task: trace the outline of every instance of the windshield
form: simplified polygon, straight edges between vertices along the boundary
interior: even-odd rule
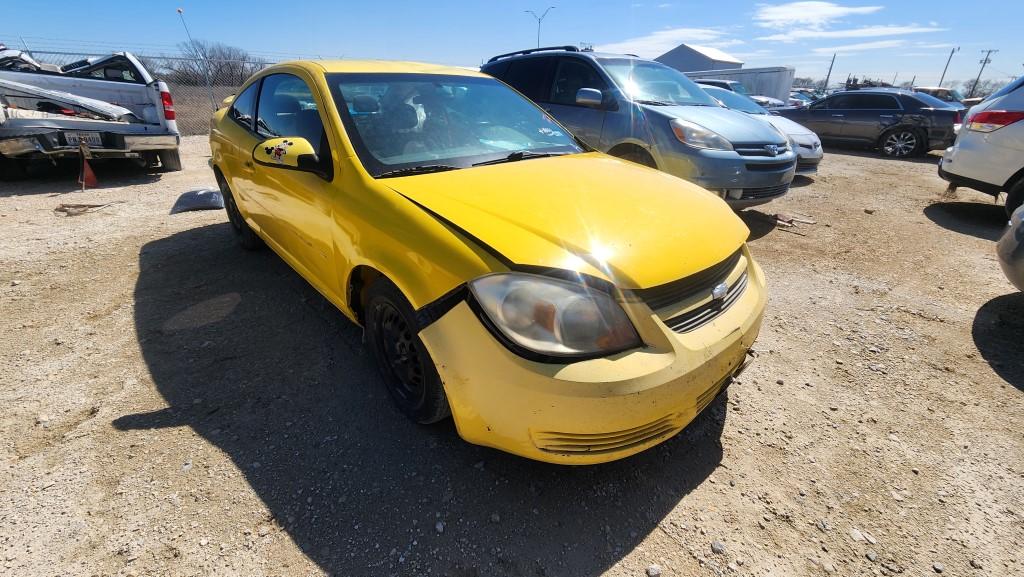
[[[714,100],[695,83],[676,70],[655,62],[633,59],[607,59],[603,58],[599,60],[619,87],[632,99],[675,105],[690,105],[717,106]]]
[[[736,110],[752,114],[768,114],[768,111],[763,108],[750,98],[741,94],[721,88],[712,86],[703,86],[703,90],[722,103],[725,107]]]
[[[492,78],[451,75],[384,73],[328,74],[327,78],[347,132],[364,167],[375,177],[404,170],[410,174],[418,167],[453,169],[466,168],[478,163],[510,157],[519,160],[532,157],[532,153],[545,154],[577,153],[583,150],[571,136],[540,109],[505,85]]]
[[[748,91],[746,90],[745,86],[738,82],[736,82],[731,84],[733,91],[742,95],[749,95]]]
[[[940,99],[926,92],[918,92],[913,95],[927,106],[933,108],[957,108],[949,102]]]

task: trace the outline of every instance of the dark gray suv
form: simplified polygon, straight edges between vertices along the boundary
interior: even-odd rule
[[[737,209],[766,203],[787,193],[795,173],[796,155],[787,137],[768,123],[760,122],[744,113],[724,108],[682,73],[659,63],[627,55],[588,52],[570,46],[519,51],[490,58],[481,71],[500,79],[536,102],[584,142],[596,149],[679,176],[716,193]]]

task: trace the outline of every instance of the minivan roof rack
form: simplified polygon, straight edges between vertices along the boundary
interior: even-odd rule
[[[539,47],[538,48],[522,50],[498,55],[493,57],[488,60],[488,63],[496,61],[502,58],[519,55],[524,55],[544,51],[557,51],[580,52],[579,47],[568,45],[566,46]]]

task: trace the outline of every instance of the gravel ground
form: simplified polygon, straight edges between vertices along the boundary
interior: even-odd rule
[[[167,215],[179,192],[213,183],[204,137],[189,137],[183,147],[185,171],[158,175],[115,164],[97,167],[101,188],[77,194],[73,174],[57,173],[0,188],[0,575],[79,575],[652,575],[1024,575],[1024,365],[1024,299],[1001,276],[992,248],[1006,217],[986,196],[962,189],[958,198],[942,197],[934,158],[894,162],[856,151],[829,150],[820,174],[774,204],[743,214],[752,231],[751,247],[769,277],[770,302],[755,365],[682,434],[638,456],[603,466],[568,468],[531,462],[461,442],[450,422],[426,428],[409,423],[392,408],[355,328],[270,252],[246,253],[236,248],[222,211]],[[771,225],[770,212],[809,214],[816,222],[784,230]],[[70,217],[52,211],[59,203],[112,203],[101,210]]]

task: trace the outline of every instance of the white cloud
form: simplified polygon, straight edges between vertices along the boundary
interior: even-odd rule
[[[658,8],[663,9],[669,8],[673,6],[673,4],[669,3],[662,3],[657,5]]]
[[[630,53],[646,58],[653,58],[665,53],[683,43],[719,44],[730,40],[723,38],[726,34],[720,30],[701,28],[673,28],[653,32],[645,36],[637,37],[617,42],[596,46],[595,50],[604,52],[625,53]]]
[[[807,39],[867,38],[871,37],[894,36],[910,34],[938,32],[946,31],[948,29],[935,27],[888,25],[878,25],[851,29],[837,30],[807,29],[799,29],[756,38],[757,40],[782,42],[789,43]]]
[[[844,53],[848,53],[869,50],[875,50],[900,47],[906,45],[906,40],[883,40],[878,41],[827,47],[814,48],[812,51],[819,54]]]
[[[761,27],[776,28],[784,28],[797,26],[820,29],[847,16],[869,14],[882,10],[883,6],[844,6],[830,2],[818,1],[800,1],[776,5],[761,5],[755,14],[754,19]]]
[[[918,47],[928,49],[938,49],[953,48],[955,45],[951,43],[926,43],[920,42],[915,45]]]

